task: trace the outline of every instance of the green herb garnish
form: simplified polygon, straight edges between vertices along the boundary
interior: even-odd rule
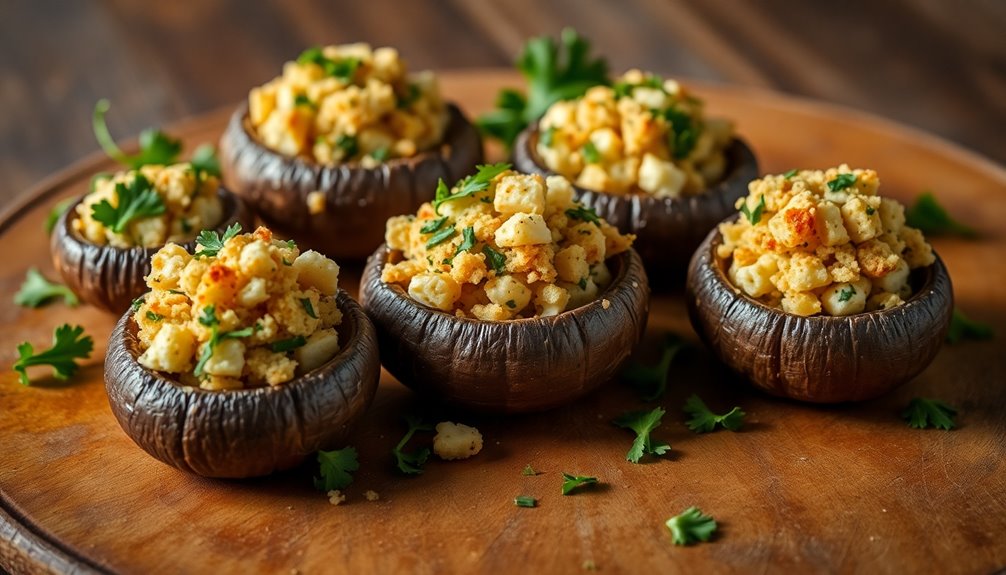
[[[667,135],[669,148],[672,150],[674,159],[682,159],[687,157],[695,147],[700,133],[700,126],[696,124],[692,117],[686,113],[673,108],[666,108],[659,113],[670,125],[671,129]]]
[[[587,288],[588,282],[588,278],[587,277],[583,277],[578,281],[577,286],[582,290],[586,290]]]
[[[300,302],[303,308],[309,317],[314,319],[318,319],[318,316],[316,314],[311,301],[310,298],[300,298]]]
[[[131,312],[133,313],[137,312],[144,302],[145,300],[145,295],[141,295],[133,300],[131,303]]]
[[[476,239],[473,226],[468,226],[462,231],[463,239],[462,243],[457,248],[454,255],[456,256],[462,252],[470,250],[476,244]]]
[[[335,147],[343,151],[346,158],[354,157],[359,151],[357,138],[354,136],[345,134],[341,134],[335,138],[334,143]]]
[[[866,214],[872,216],[876,211],[876,209],[871,206],[867,206],[865,212],[866,210]]]
[[[201,179],[201,174],[207,174],[219,178],[221,174],[220,164],[214,146],[210,144],[203,144],[196,149],[190,161],[190,163],[195,171],[198,179]]]
[[[558,129],[554,126],[550,126],[541,132],[539,138],[539,142],[543,145],[547,147],[552,147],[555,133]]]
[[[667,520],[666,525],[672,535],[672,540],[675,545],[689,545],[700,541],[704,542],[708,541],[717,528],[716,521],[710,516],[703,514],[699,508],[693,506],[678,515]]]
[[[536,507],[537,501],[535,498],[527,496],[517,496],[514,500],[515,505],[519,507],[532,508]]]
[[[901,415],[908,423],[910,427],[918,429],[933,427],[938,429],[949,430],[955,427],[954,417],[957,413],[956,409],[939,400],[923,398],[914,398],[909,403],[908,407]]]
[[[478,165],[476,174],[465,177],[456,184],[457,192],[452,194],[441,178],[438,182],[434,204],[435,211],[439,216],[439,208],[443,203],[471,196],[478,192],[488,189],[491,182],[495,177],[512,168],[510,163],[497,163],[496,164]]]
[[[430,455],[430,449],[425,447],[409,452],[403,450],[414,434],[418,431],[434,431],[433,426],[426,424],[420,419],[414,416],[406,416],[406,421],[409,429],[403,437],[395,447],[392,452],[396,459],[396,463],[399,470],[406,474],[421,474],[423,471],[422,467]]]
[[[506,306],[511,309],[515,309],[516,307],[516,302],[512,299],[505,301]]]
[[[564,472],[562,474],[563,479],[562,490],[562,495],[568,495],[574,490],[587,485],[597,484],[599,480],[595,477],[589,476],[572,475]]]
[[[934,235],[959,235],[967,237],[974,237],[978,235],[976,230],[953,219],[946,210],[938,202],[934,194],[930,191],[926,191],[919,196],[911,207],[905,211],[906,224],[927,234]]]
[[[356,472],[359,468],[356,449],[351,446],[340,450],[328,451],[318,451],[317,458],[320,468],[320,477],[314,477],[314,485],[316,489],[325,492],[344,489],[352,483],[353,478],[350,472]]]
[[[830,192],[837,192],[848,188],[852,186],[856,183],[857,177],[855,174],[849,173],[843,173],[838,175],[833,179],[827,182],[827,185]]]
[[[670,450],[670,445],[663,442],[653,442],[650,435],[653,430],[660,426],[662,417],[665,413],[664,409],[658,407],[650,411],[634,411],[623,414],[612,422],[617,426],[631,430],[636,433],[636,437],[630,449],[626,455],[626,459],[633,463],[638,463],[643,456],[647,454],[662,456]]]
[[[14,304],[24,307],[37,308],[46,304],[59,297],[63,298],[65,304],[72,307],[78,305],[79,301],[77,297],[68,286],[48,281],[36,268],[29,268],[26,273],[25,279],[19,290],[14,296]]]
[[[952,345],[966,339],[974,339],[979,340],[992,338],[994,334],[991,326],[971,319],[964,314],[959,309],[955,308],[953,312],[951,323],[945,340]]]
[[[157,216],[163,214],[166,208],[162,198],[156,191],[153,186],[143,175],[136,173],[129,185],[121,182],[115,184],[115,193],[117,197],[117,205],[113,206],[106,198],[92,206],[92,215],[95,220],[105,225],[114,233],[119,234],[123,233],[128,225],[134,220]]]
[[[387,160],[390,154],[390,149],[387,147],[382,147],[373,151],[369,154],[374,160],[379,162],[383,162]]]
[[[161,321],[164,317],[164,316],[148,310],[145,315],[148,320],[155,322]]]
[[[294,103],[295,107],[303,106],[307,107],[311,109],[317,109],[317,104],[310,99],[307,95],[303,94],[297,94],[294,99]]]
[[[529,464],[522,470],[521,474],[524,476],[535,476],[541,473],[537,471]]]
[[[582,145],[581,151],[584,161],[588,164],[596,164],[600,162],[601,158],[600,154],[593,142],[588,140]]]
[[[89,358],[93,349],[93,339],[89,336],[83,336],[84,328],[80,326],[71,326],[65,323],[54,330],[53,344],[50,349],[36,353],[31,343],[23,342],[17,346],[19,358],[12,367],[18,374],[20,383],[26,386],[31,384],[27,374],[27,367],[42,365],[48,365],[53,368],[55,377],[60,380],[66,380],[77,372],[79,366],[75,360]]]
[[[751,225],[756,225],[760,220],[766,205],[764,195],[759,196],[759,202],[753,210],[749,210],[747,199],[745,198],[739,211],[750,221]]]
[[[663,396],[666,390],[669,368],[675,357],[686,345],[678,336],[669,333],[665,337],[662,347],[661,358],[655,365],[649,366],[634,362],[627,367],[622,373],[622,377],[636,387],[644,401],[653,401]]]
[[[441,230],[432,236],[426,243],[426,248],[429,249],[446,241],[454,236],[456,232],[454,225]]]
[[[790,180],[791,178],[799,173],[799,169],[790,169],[790,170],[784,173],[783,175],[786,180]]]
[[[270,343],[270,348],[273,353],[284,353],[304,346],[308,342],[304,336],[296,336],[294,337]]]
[[[711,432],[718,425],[731,431],[737,431],[743,424],[743,419],[746,414],[741,408],[735,407],[723,415],[714,414],[697,395],[693,394],[686,400],[683,411],[692,417],[685,423],[689,429],[697,433]]]
[[[847,287],[840,290],[838,300],[840,302],[846,302],[850,300],[856,293],[855,287],[851,285]]]
[[[502,140],[509,149],[518,135],[527,125],[538,120],[554,102],[581,96],[592,86],[609,84],[607,64],[603,58],[589,58],[590,43],[573,30],[568,28],[562,31],[560,45],[547,36],[528,40],[515,65],[527,82],[527,97],[514,89],[505,89],[499,93],[496,102],[497,109],[480,117],[476,123],[487,136]]]
[[[435,232],[440,229],[443,225],[448,219],[447,215],[438,218],[430,220],[426,223],[420,228],[420,233],[425,234],[430,234]]]
[[[506,266],[506,257],[503,253],[498,252],[487,244],[483,246],[482,252],[486,255],[486,260],[497,275],[501,275],[505,272]]]
[[[66,198],[56,203],[47,215],[44,226],[47,234],[51,234],[60,217],[65,213],[76,200],[73,198]]]
[[[320,47],[312,47],[301,53],[297,60],[298,63],[303,64],[311,63],[320,66],[326,75],[347,79],[351,79],[355,73],[361,62],[358,58],[344,58],[337,60],[333,60],[325,56]]]
[[[227,227],[222,237],[214,230],[205,230],[201,231],[196,240],[197,246],[200,248],[193,256],[196,260],[204,257],[215,257],[224,246],[226,242],[241,232],[241,227],[240,223],[236,222]]]
[[[92,116],[92,127],[97,141],[108,156],[114,160],[133,169],[137,169],[145,165],[169,165],[175,163],[182,148],[181,141],[171,137],[159,130],[149,128],[142,131],[139,137],[140,152],[133,156],[128,156],[117,146],[108,129],[105,120],[105,115],[111,106],[108,100],[102,99],[97,102]]]
[[[217,345],[223,340],[250,337],[262,327],[257,323],[255,326],[227,332],[219,332],[219,320],[216,315],[215,306],[211,304],[204,308],[198,320],[200,324],[211,328],[211,335],[209,339],[203,346],[198,360],[193,372],[196,377],[202,377],[205,370],[205,365],[211,358]]]
[[[580,205],[575,206],[577,207],[565,210],[565,214],[570,218],[591,223],[600,226],[600,219],[594,208]]]

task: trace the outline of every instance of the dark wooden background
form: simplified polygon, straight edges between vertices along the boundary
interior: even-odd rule
[[[962,144],[1001,163],[1006,159],[1006,0],[855,0],[839,2],[712,0],[681,2],[662,0],[441,0],[285,0],[265,1],[243,0],[10,0],[0,8],[0,203],[5,204],[43,177],[97,149],[88,120],[95,101],[104,96],[114,101],[109,123],[117,138],[134,135],[146,126],[164,124],[239,101],[251,86],[277,74],[282,63],[310,44],[361,41],[398,47],[414,68],[450,69],[509,66],[525,38],[573,26],[589,37],[617,71],[636,66],[671,75],[771,89],[844,104],[921,128]]]

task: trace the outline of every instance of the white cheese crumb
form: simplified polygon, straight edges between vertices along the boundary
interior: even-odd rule
[[[380,499],[380,494],[375,491],[371,490],[367,490],[364,495],[368,501],[376,501]]]
[[[332,490],[327,492],[328,497],[331,504],[336,506],[340,504],[346,500],[346,496],[338,490]]]
[[[325,196],[324,192],[318,191],[312,191],[306,195],[306,201],[309,213],[315,215],[323,213],[326,208]]]
[[[433,450],[439,457],[446,460],[465,459],[475,455],[483,448],[483,437],[476,428],[451,422],[442,422],[436,425],[437,434],[434,438]]]
[[[611,302],[607,299],[602,299],[602,308],[606,310],[610,308],[611,304]]]

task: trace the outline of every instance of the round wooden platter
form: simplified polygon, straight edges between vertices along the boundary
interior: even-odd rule
[[[925,134],[852,111],[772,94],[726,87],[697,86],[711,113],[733,117],[767,172],[842,164],[878,169],[883,192],[908,203],[923,190],[933,190],[954,215],[981,231],[981,240],[932,239],[951,271],[959,307],[994,326],[999,338],[947,346],[929,368],[912,383],[880,399],[856,405],[822,407],[777,400],[749,390],[697,345],[674,361],[667,396],[644,405],[629,386],[616,382],[575,404],[543,414],[504,418],[478,417],[425,403],[385,373],[373,408],[348,443],[358,448],[361,466],[343,504],[336,507],[311,486],[314,464],[270,478],[245,481],[208,480],[184,474],[145,455],[119,429],[105,399],[101,363],[114,319],[88,307],[69,309],[57,303],[36,311],[13,306],[12,297],[31,265],[54,277],[42,220],[56,200],[85,193],[91,174],[115,167],[107,159],[91,157],[42,183],[0,220],[4,262],[0,278],[0,363],[9,367],[21,340],[47,346],[54,326],[67,321],[84,325],[96,341],[95,352],[76,378],[64,384],[36,371],[32,387],[22,387],[7,367],[0,374],[0,565],[14,572],[421,573],[460,572],[578,573],[590,568],[605,572],[927,572],[985,573],[1006,566],[1006,365],[1001,337],[1006,331],[1006,243],[1001,228],[1006,219],[1006,171],[977,156]],[[405,414],[476,424],[485,437],[485,449],[471,460],[451,462],[430,458],[423,476],[405,477],[395,470],[391,450],[403,433]],[[658,405],[668,412],[654,436],[673,445],[670,455],[635,465],[624,460],[633,436],[609,423],[620,412]],[[443,73],[442,88],[473,114],[488,109],[499,87],[520,84],[510,72]],[[680,406],[695,391],[716,411],[740,405],[748,414],[743,431],[695,435],[686,428]],[[662,335],[670,329],[695,342],[680,295],[654,296],[647,338],[636,355],[651,360]],[[664,520],[695,504],[716,518],[721,528],[711,543],[686,548],[673,546]],[[938,397],[959,408],[957,430],[911,430],[898,416],[910,397]],[[229,109],[173,126],[190,149],[220,136]],[[598,476],[602,484],[571,496],[560,495],[561,471]],[[536,496],[538,508],[516,508],[514,496]],[[346,270],[344,283],[353,291],[359,271]],[[542,474],[528,477],[520,473],[528,463]],[[381,494],[373,503],[363,496],[368,489]]]

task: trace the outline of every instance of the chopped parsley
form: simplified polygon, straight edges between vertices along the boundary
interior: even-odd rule
[[[973,228],[956,221],[949,214],[946,209],[939,204],[934,194],[930,191],[926,191],[919,196],[911,207],[906,210],[905,215],[907,225],[918,229],[928,235],[959,235],[967,237],[974,237],[978,235],[977,231]]]
[[[697,143],[700,132],[700,126],[685,112],[672,108],[666,108],[660,112],[670,125],[671,130],[667,134],[669,148],[671,149],[675,159],[682,159],[687,157],[692,151]]]
[[[570,218],[594,224],[600,226],[600,220],[594,208],[578,205],[576,207],[565,210],[565,214]]]
[[[148,310],[145,315],[148,320],[155,322],[161,321],[165,317],[162,315]]]
[[[519,507],[532,508],[536,507],[537,501],[535,498],[527,496],[519,496],[514,499],[515,505]]]
[[[541,132],[539,138],[539,142],[543,145],[547,147],[552,147],[555,133],[558,129],[554,126],[550,126]]]
[[[651,437],[651,432],[661,425],[661,420],[666,411],[662,408],[658,407],[650,411],[634,411],[625,413],[613,421],[616,426],[632,430],[636,433],[636,437],[630,449],[626,455],[626,460],[638,464],[640,460],[646,454],[661,456],[670,451],[670,445],[663,442],[652,442]]]
[[[992,338],[994,334],[990,325],[973,320],[969,318],[958,309],[956,307],[953,312],[951,323],[945,340],[952,345],[966,339],[974,339],[979,340]]]
[[[507,259],[505,255],[495,250],[487,244],[483,246],[482,252],[485,254],[487,262],[497,275],[501,275],[505,272]]]
[[[387,147],[381,147],[369,153],[370,157],[379,162],[385,162],[389,157],[390,153],[390,149]]]
[[[682,513],[667,520],[666,525],[672,535],[672,542],[676,545],[689,545],[700,541],[704,542],[708,541],[717,528],[717,522],[710,516],[703,514],[699,508],[693,506],[687,509]]]
[[[36,268],[29,268],[26,273],[25,279],[19,290],[14,296],[14,304],[24,307],[38,308],[58,298],[62,298],[65,304],[72,307],[78,305],[79,301],[77,297],[68,286],[48,281]]]
[[[145,300],[145,295],[141,295],[133,300],[131,303],[131,312],[135,313],[141,307]]]
[[[196,240],[197,246],[200,248],[193,256],[196,260],[204,257],[215,257],[224,246],[226,242],[237,235],[241,230],[241,224],[236,222],[227,227],[222,237],[214,230],[205,230],[201,231]]]
[[[214,146],[210,144],[203,144],[196,149],[190,161],[191,166],[195,171],[198,179],[202,179],[200,174],[207,174],[219,178],[221,174],[220,164]]]
[[[791,169],[786,172],[783,175],[786,180],[789,180],[800,172],[798,169]]]
[[[515,309],[516,307],[516,302],[512,299],[505,301],[506,306],[511,309]]]
[[[455,186],[458,190],[455,194],[448,188],[441,178],[438,182],[433,205],[435,211],[439,216],[439,208],[443,203],[469,197],[478,192],[488,189],[491,182],[495,177],[512,168],[510,163],[497,163],[495,164],[478,165],[476,173],[460,180]]]
[[[271,351],[275,353],[284,353],[304,346],[307,342],[306,337],[297,335],[299,336],[273,342],[269,346]]]
[[[400,109],[404,109],[410,106],[420,98],[421,94],[421,89],[416,83],[409,83],[407,89],[407,93],[403,96],[397,98],[396,107]]]
[[[583,277],[577,283],[578,287],[582,290],[586,290],[587,289],[588,281],[588,277]]]
[[[865,212],[866,210],[867,215],[868,215],[872,216],[876,211],[876,209],[871,206],[867,206]]]
[[[521,473],[524,476],[536,476],[541,473],[537,471],[529,464],[528,463]]]
[[[441,230],[435,234],[427,241],[426,246],[427,249],[431,248],[455,236],[456,230],[454,226],[450,226]]]
[[[20,383],[25,386],[30,385],[30,381],[27,374],[27,368],[32,366],[47,365],[53,368],[55,377],[60,380],[66,380],[77,372],[79,366],[75,360],[89,358],[93,349],[93,340],[91,336],[85,336],[83,327],[64,324],[54,329],[53,343],[50,349],[36,353],[31,343],[23,342],[17,346],[18,360],[14,363],[13,368],[18,374]]]
[[[142,131],[139,137],[139,153],[133,156],[126,155],[116,144],[109,131],[105,121],[105,115],[110,107],[110,102],[104,98],[96,103],[92,118],[92,126],[94,134],[99,144],[108,156],[114,160],[133,169],[137,169],[145,165],[169,165],[176,162],[182,148],[181,141],[171,137],[159,130],[149,128]]]
[[[92,206],[92,215],[94,219],[109,228],[113,233],[120,234],[124,232],[129,224],[134,220],[161,215],[165,212],[166,207],[161,197],[154,188],[153,184],[141,174],[136,173],[130,183],[126,184],[120,182],[115,184],[115,193],[117,197],[117,203],[114,207],[106,198]]]
[[[855,296],[856,290],[854,286],[850,285],[840,290],[838,300],[840,302],[847,302]]]
[[[473,226],[468,226],[462,230],[463,240],[461,244],[459,244],[455,252],[455,256],[474,247],[476,240]]]
[[[843,173],[838,175],[833,179],[827,182],[827,185],[830,192],[838,192],[855,185],[857,179],[857,175],[850,173]]]
[[[676,356],[686,345],[678,336],[668,333],[664,338],[660,360],[656,364],[649,366],[634,362],[627,367],[622,373],[622,377],[636,387],[644,401],[653,401],[663,396],[666,390],[668,374],[670,366]]]
[[[447,216],[443,216],[438,218],[430,220],[426,223],[420,228],[420,233],[425,234],[430,234],[435,232],[441,228],[448,218]]]
[[[433,426],[426,424],[420,419],[414,416],[407,416],[406,421],[409,429],[403,437],[395,447],[392,452],[396,459],[397,468],[403,473],[408,474],[421,474],[423,470],[422,467],[427,460],[430,454],[430,449],[425,447],[409,452],[403,450],[416,431],[433,431]]]
[[[949,430],[955,427],[955,417],[957,413],[956,409],[938,399],[914,398],[909,403],[908,407],[901,415],[908,423],[910,427],[918,429],[933,427],[938,429]]]
[[[304,106],[313,109],[317,109],[317,104],[310,99],[307,95],[303,94],[298,94],[295,96],[294,103],[295,107],[300,106]]]
[[[582,145],[581,153],[585,162],[588,164],[596,164],[600,162],[601,156],[592,141],[588,140]]]
[[[563,482],[561,490],[563,496],[568,495],[575,490],[584,486],[592,485],[598,483],[597,477],[587,476],[573,475],[562,472]]]
[[[313,319],[318,319],[318,317],[311,302],[310,298],[301,298],[299,300],[307,315]]]
[[[249,337],[262,328],[259,324],[255,324],[255,326],[227,332],[219,332],[219,321],[216,315],[215,306],[211,304],[202,309],[198,322],[203,325],[211,328],[211,335],[209,339],[203,346],[198,360],[193,372],[196,377],[203,377],[206,363],[211,359],[217,345],[222,341],[226,339],[233,339]]]
[[[310,63],[315,64],[321,67],[326,75],[342,78],[348,80],[352,78],[361,62],[358,58],[345,58],[334,60],[326,57],[320,47],[312,47],[301,53],[296,61],[301,64],[306,64]]]
[[[692,417],[685,423],[689,429],[697,433],[711,432],[718,425],[731,431],[737,431],[743,424],[743,419],[746,414],[741,408],[735,407],[725,414],[720,415],[714,414],[696,394],[692,394],[686,401],[682,411]]]
[[[334,143],[335,147],[343,151],[346,158],[356,156],[359,150],[358,145],[358,140],[354,135],[341,134],[335,138]]]
[[[344,489],[352,483],[353,479],[351,473],[360,469],[356,449],[350,446],[340,450],[328,451],[318,451],[317,456],[321,477],[314,477],[314,485],[316,489],[325,492]]]
[[[555,101],[577,98],[584,94],[591,86],[609,84],[607,63],[603,58],[590,56],[590,42],[568,27],[562,31],[560,44],[548,37],[533,38],[526,43],[515,65],[527,82],[527,96],[513,89],[503,89],[496,98],[496,109],[478,118],[477,123],[484,134],[502,141],[507,147],[511,147],[518,134],[528,125],[538,120]]]
[[[70,207],[76,200],[75,198],[66,198],[56,203],[47,215],[44,226],[47,234],[51,234],[59,219]]]
[[[740,209],[740,211],[749,221],[752,225],[756,225],[760,220],[766,206],[764,195],[760,195],[758,203],[753,210],[750,209],[746,197],[744,200]]]

